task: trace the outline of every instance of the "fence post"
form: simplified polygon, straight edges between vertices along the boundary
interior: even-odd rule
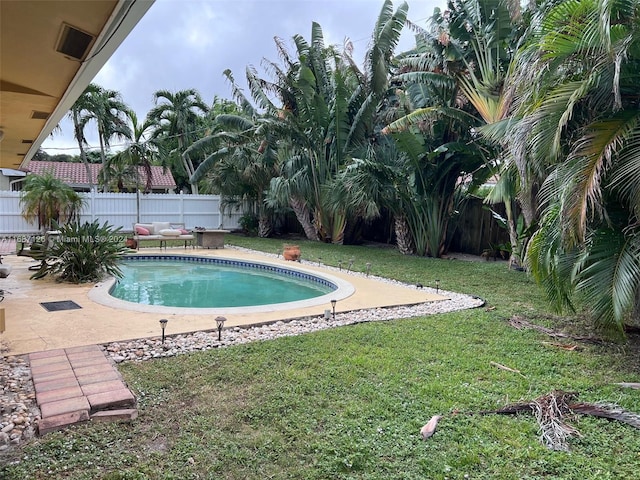
[[[179,210],[180,218],[180,223],[181,223],[185,224],[184,215],[185,208],[184,205],[185,200],[184,197],[184,193],[182,189],[181,188],[179,196],[180,202],[180,212]]]
[[[96,220],[95,207],[95,189],[91,187],[90,194],[90,206],[91,220],[92,222]]]

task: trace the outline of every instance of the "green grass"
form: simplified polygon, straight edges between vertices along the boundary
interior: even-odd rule
[[[143,363],[121,365],[120,370],[139,399],[140,417],[132,423],[81,425],[37,439],[4,459],[0,474],[3,479],[310,479],[580,479],[635,478],[640,460],[640,431],[620,423],[580,416],[571,422],[584,436],[571,442],[571,452],[551,452],[539,443],[536,422],[531,416],[470,415],[523,399],[529,400],[555,389],[576,390],[583,401],[610,401],[640,413],[640,394],[612,386],[611,382],[640,381],[637,344],[584,345],[581,351],[566,351],[543,344],[550,338],[532,331],[509,328],[505,320],[516,314],[546,326],[584,332],[585,324],[579,317],[561,318],[550,314],[539,290],[524,273],[508,271],[503,263],[476,263],[401,256],[392,249],[338,246],[300,242],[304,258],[346,266],[352,257],[354,270],[363,270],[370,261],[373,274],[428,285],[439,278],[441,288],[474,294],[486,298],[489,308],[412,319],[365,324]],[[227,242],[274,253],[285,242],[228,236]],[[434,414],[445,414],[435,435],[426,442],[419,440],[419,428]],[[492,366],[491,361],[519,369],[524,377]]]

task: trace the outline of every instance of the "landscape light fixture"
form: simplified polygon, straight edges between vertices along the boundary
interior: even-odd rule
[[[354,260],[352,257],[349,261],[348,272],[350,272],[353,266]]]
[[[438,279],[435,280],[436,289],[436,293],[439,293],[439,286],[440,280]]]
[[[337,300],[333,299],[331,300],[332,310],[332,317],[335,322],[335,311]]]
[[[371,264],[372,263],[368,262],[366,264],[366,276],[369,276],[371,268]]]
[[[163,345],[165,341],[165,329],[168,322],[168,320],[166,319],[162,319],[158,322],[161,324],[162,333],[162,337],[161,341]]]
[[[226,318],[222,316],[218,316],[215,320],[216,322],[218,333],[218,341],[221,341],[221,334]]]
[[[340,259],[338,262],[338,267],[341,272],[342,269],[342,262]]]

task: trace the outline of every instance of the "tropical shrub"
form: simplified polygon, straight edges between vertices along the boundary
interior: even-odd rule
[[[60,236],[44,253],[40,269],[31,277],[36,279],[51,275],[62,281],[77,283],[83,283],[101,280],[106,275],[117,277],[123,276],[118,264],[128,250],[124,245],[125,236],[120,234],[120,228],[115,229],[106,222],[101,226],[98,221],[81,223],[75,222],[59,227]]]
[[[258,219],[256,215],[251,213],[244,213],[239,220],[239,223],[244,233],[250,236],[256,236],[258,232]]]
[[[37,221],[39,229],[51,230],[54,223],[73,221],[82,207],[83,201],[82,197],[69,186],[49,173],[41,175],[28,175],[21,196],[20,203],[23,210],[22,215],[29,222]]]

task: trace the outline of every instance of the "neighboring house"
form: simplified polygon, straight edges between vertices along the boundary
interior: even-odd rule
[[[83,163],[41,161],[30,161],[28,165],[28,172],[31,174],[39,174],[50,173],[70,186],[75,190],[79,192],[86,192],[90,190],[90,182],[88,181],[86,167]],[[176,184],[171,172],[169,169],[164,170],[162,166],[151,166],[151,193],[169,193],[175,190]],[[89,166],[91,173],[91,183],[95,189],[98,185],[98,175],[102,167],[101,164],[90,164]],[[146,183],[146,173],[142,167],[140,167],[140,190],[144,190]]]
[[[8,168],[0,168],[0,190],[19,190],[22,181],[26,175],[26,173],[22,171]]]

